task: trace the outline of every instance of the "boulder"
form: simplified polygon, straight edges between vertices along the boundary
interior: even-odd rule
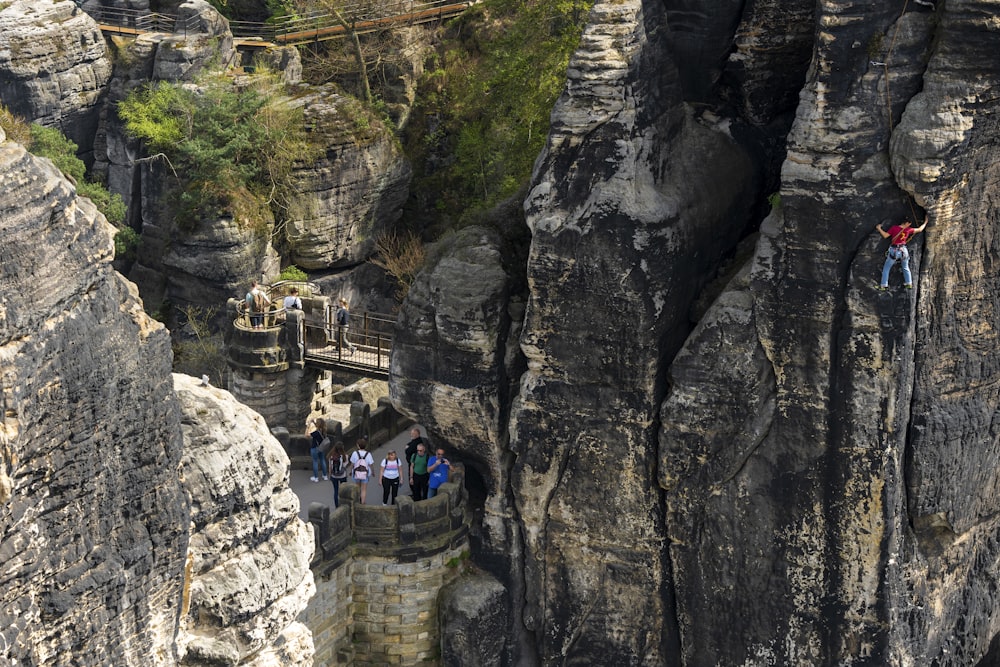
[[[275,651],[280,645],[296,647],[281,664],[313,664],[311,633],[296,620],[315,591],[310,564],[314,547],[312,528],[298,518],[299,500],[289,486],[289,461],[280,444],[270,434],[261,416],[237,402],[229,392],[202,384],[193,377],[174,374],[174,385],[184,416],[182,421],[185,446],[180,469],[191,504],[192,533],[188,550],[189,576],[188,601],[177,639],[181,664],[255,664],[261,651]]]
[[[440,616],[442,656],[442,664],[446,667],[500,667],[511,664],[506,654],[506,627],[510,612],[510,601],[506,590],[498,580],[487,575],[477,574],[468,574],[445,586],[440,593]]]

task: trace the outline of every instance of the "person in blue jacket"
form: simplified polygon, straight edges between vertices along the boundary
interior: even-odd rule
[[[448,481],[449,473],[449,461],[445,456],[445,451],[440,448],[436,450],[436,455],[430,458],[427,468],[429,475],[428,490],[427,499],[435,497],[440,486]]]

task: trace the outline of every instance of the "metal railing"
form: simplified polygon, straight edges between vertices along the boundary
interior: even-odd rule
[[[303,16],[293,17],[269,23],[229,21],[230,29],[234,37],[241,39],[253,39],[287,45],[295,45],[341,37],[350,32],[362,33],[400,25],[414,25],[456,15],[473,4],[475,0],[389,0],[385,2],[358,2],[343,5],[339,11],[347,30],[335,14],[318,12]],[[176,15],[137,10],[102,7],[89,7],[85,9],[107,33],[136,34],[147,32],[161,32],[187,35],[199,33],[200,19],[195,14],[182,20]]]
[[[266,312],[252,312],[244,300],[237,305],[237,316],[233,323],[236,328],[248,331],[259,330],[278,329],[283,326],[286,318],[286,309],[273,303]]]
[[[395,321],[391,316],[372,312],[352,314],[350,327],[343,327],[335,323],[336,308],[331,305],[323,323],[305,323],[305,360],[307,364],[363,369],[387,376],[389,359],[392,343],[392,334]]]
[[[107,32],[115,32],[133,34],[151,32],[179,34],[184,35],[200,33],[200,18],[195,14],[182,19],[177,15],[139,10],[108,7],[87,7],[85,11]]]

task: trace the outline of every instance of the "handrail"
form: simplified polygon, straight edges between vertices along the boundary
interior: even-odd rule
[[[353,31],[365,32],[400,23],[422,23],[449,14],[458,13],[475,3],[475,0],[389,0],[377,3],[363,1],[344,5],[340,10],[340,16]],[[271,23],[240,21],[229,21],[230,30],[235,38],[265,38],[276,43],[296,44],[342,36],[345,32],[339,18],[332,13],[314,12],[304,16],[290,17]],[[106,30],[116,28],[130,32],[166,32],[178,34],[195,34],[199,23],[199,16],[193,15],[181,20],[178,15],[130,9],[103,7],[86,7],[85,11]]]
[[[274,304],[266,311],[262,313],[256,313],[250,312],[245,301],[240,301],[237,306],[237,316],[233,323],[235,328],[246,331],[259,331],[276,330],[283,327],[287,311],[284,307],[274,307]],[[258,316],[262,318],[262,326],[258,327],[253,325],[251,318]]]

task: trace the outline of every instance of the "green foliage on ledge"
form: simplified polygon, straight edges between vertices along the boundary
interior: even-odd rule
[[[11,140],[19,142],[33,155],[50,159],[56,167],[74,182],[78,194],[91,199],[99,211],[116,227],[121,226],[124,220],[126,207],[120,195],[110,193],[104,185],[86,178],[86,165],[77,155],[78,145],[57,129],[31,123],[11,113],[4,107],[0,105],[0,126]]]
[[[162,82],[135,89],[119,104],[118,111],[129,134],[144,141],[152,159],[164,158],[179,181],[173,211],[181,229],[192,230],[204,216],[230,216],[240,224],[263,231],[276,215],[279,219],[287,205],[292,167],[298,160],[308,160],[316,152],[305,139],[301,109],[289,103],[275,77],[265,73],[254,78],[251,85],[238,88],[226,78],[205,80],[197,88]]]
[[[414,191],[428,200],[426,204],[447,227],[461,225],[515,193],[529,180],[534,162],[544,146],[548,134],[550,113],[565,85],[568,60],[578,45],[593,0],[484,0],[452,24],[451,34],[425,68],[414,115],[405,143],[415,167]]]

